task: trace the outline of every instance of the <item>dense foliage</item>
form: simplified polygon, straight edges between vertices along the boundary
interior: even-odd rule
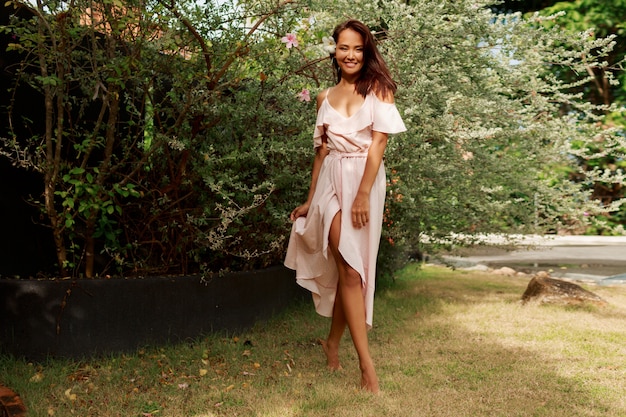
[[[55,236],[60,273],[66,275],[117,273],[179,273],[254,268],[281,262],[290,225],[286,214],[306,197],[312,153],[311,131],[315,115],[314,95],[334,81],[324,42],[338,22],[354,16],[370,25],[400,87],[395,99],[409,130],[390,139],[387,155],[389,191],[381,260],[383,272],[390,270],[425,245],[432,251],[438,242],[490,232],[516,233],[579,230],[597,214],[618,210],[620,199],[607,206],[593,199],[583,184],[566,180],[556,170],[595,147],[581,146],[603,140],[602,152],[615,149],[615,158],[623,158],[624,140],[615,128],[600,123],[604,109],[582,99],[572,87],[592,83],[588,68],[602,68],[614,45],[613,39],[590,36],[589,32],[570,33],[543,23],[558,17],[498,15],[491,11],[492,1],[298,1],[253,0],[200,4],[190,1],[152,0],[39,2],[30,19],[16,19],[3,30],[14,38],[9,51],[20,54],[24,64],[15,73],[15,97],[33,88],[47,109],[39,131],[24,136],[26,121],[9,105],[5,117],[12,129],[2,135],[1,154],[26,168],[41,172],[46,190],[40,204]],[[585,180],[624,183],[623,170],[586,170]],[[553,75],[555,66],[577,76],[564,80]],[[604,71],[607,82],[614,82],[612,71]]]
[[[585,32],[596,38],[613,37],[615,45],[606,57],[605,65],[598,67],[588,67],[587,71],[591,76],[591,82],[583,85],[577,85],[572,89],[583,96],[584,100],[606,106],[601,110],[604,114],[603,123],[621,130],[621,135],[626,137],[626,113],[622,110],[626,104],[626,74],[623,70],[626,51],[626,1],[618,0],[607,2],[600,0],[577,0],[568,2],[560,2],[543,10],[542,14],[561,14],[558,24],[570,32]],[[626,167],[626,159],[620,156],[626,151],[623,147],[617,150],[611,149],[612,143],[608,143],[608,150],[602,141],[595,141],[591,144],[577,144],[587,152],[577,154],[577,162],[581,170],[568,169],[564,170],[572,181],[587,181],[586,172],[592,170],[624,171]],[[600,200],[607,204],[625,197],[626,191],[622,182],[593,181],[587,185],[592,190],[592,198]],[[589,231],[597,233],[612,233],[612,226],[626,223],[626,204],[620,210],[602,215],[603,222],[596,222]],[[575,78],[576,74],[566,71],[556,71],[557,76],[567,79]],[[607,72],[613,72],[620,82],[610,83],[610,78],[606,76]]]

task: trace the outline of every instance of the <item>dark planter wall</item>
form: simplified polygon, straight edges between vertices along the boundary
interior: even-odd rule
[[[50,356],[79,358],[86,356],[133,350],[141,346],[175,342],[222,330],[238,331],[252,325],[257,321],[267,318],[308,294],[295,283],[294,272],[280,266],[264,270],[226,275],[204,283],[199,276],[155,277],[136,279],[54,280],[0,280],[0,351],[36,360]]]

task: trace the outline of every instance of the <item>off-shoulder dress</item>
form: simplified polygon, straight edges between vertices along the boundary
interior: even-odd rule
[[[380,167],[370,193],[370,220],[365,227],[358,229],[353,227],[351,219],[351,209],[364,172],[373,131],[390,134],[404,132],[406,128],[394,103],[380,101],[373,92],[366,96],[363,106],[349,118],[332,108],[326,96],[319,108],[314,133],[314,147],[322,146],[322,137],[325,133],[328,139],[327,146],[330,152],[323,161],[315,190],[307,216],[298,218],[293,224],[284,265],[296,271],[297,283],[311,292],[316,310],[322,316],[331,317],[337,289],[338,273],[332,253],[328,248],[330,224],[339,210],[342,215],[339,251],[347,263],[360,274],[365,305],[366,323],[368,328],[372,326],[377,254],[381,235],[386,189],[386,180],[384,162]]]

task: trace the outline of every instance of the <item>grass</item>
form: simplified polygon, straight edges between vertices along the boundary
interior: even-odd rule
[[[518,302],[529,280],[475,272],[453,271],[439,267],[409,267],[399,273],[395,284],[378,292],[375,307],[374,328],[369,335],[383,393],[377,396],[358,390],[359,375],[356,357],[348,335],[344,338],[341,355],[344,371],[327,372],[323,353],[315,339],[326,336],[329,320],[316,315],[310,302],[299,305],[270,321],[237,335],[215,335],[169,347],[146,347],[132,354],[79,361],[50,360],[39,365],[0,355],[0,381],[20,394],[31,416],[157,416],[180,417],[249,416],[261,417],[372,416],[570,416],[626,417],[626,287],[586,287],[610,302],[607,307],[567,307],[522,305]]]

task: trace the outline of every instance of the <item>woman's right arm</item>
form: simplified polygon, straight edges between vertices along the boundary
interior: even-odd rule
[[[323,161],[330,151],[327,148],[327,138],[325,134],[322,137],[322,145],[315,148],[315,156],[313,162],[311,178],[311,182],[307,199],[307,201],[293,210],[290,215],[290,219],[293,221],[299,217],[307,215],[311,202],[316,190],[317,182]],[[317,109],[318,111],[326,95],[326,91],[320,92],[317,97]]]

